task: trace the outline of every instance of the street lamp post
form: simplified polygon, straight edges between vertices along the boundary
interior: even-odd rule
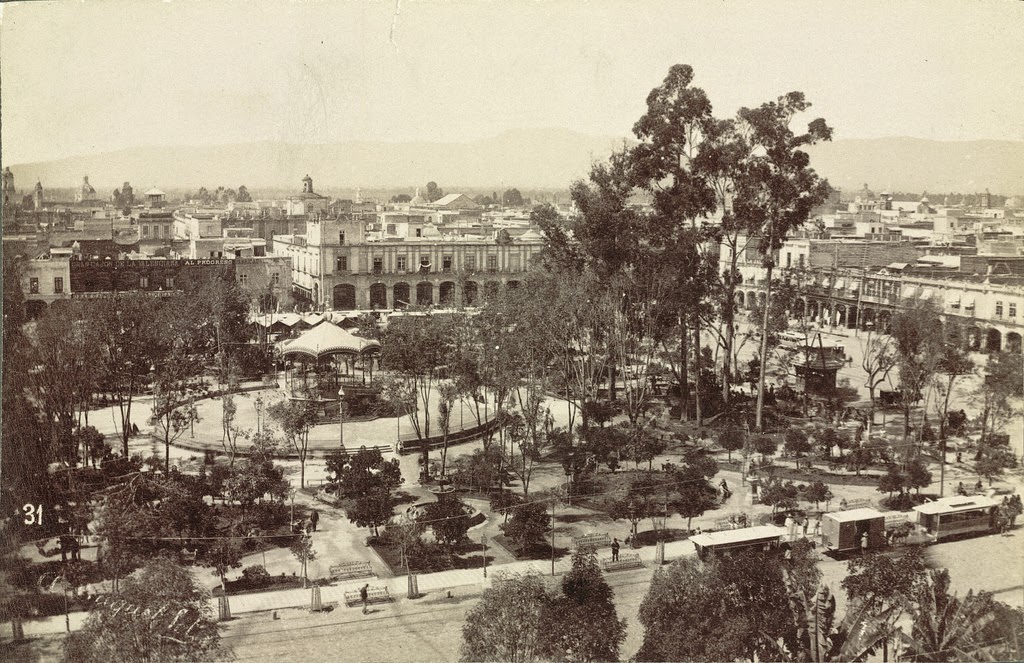
[[[345,396],[343,386],[339,386],[338,394],[339,400],[339,411],[340,445],[340,450],[343,454],[345,450],[344,439],[345,402],[344,399]]]

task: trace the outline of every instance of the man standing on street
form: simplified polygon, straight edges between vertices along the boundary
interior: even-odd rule
[[[367,614],[368,610],[368,582],[360,590],[360,596],[363,606],[362,614]]]
[[[620,545],[616,537],[613,541],[611,546],[612,554],[612,561],[615,562],[619,560],[619,556]]]

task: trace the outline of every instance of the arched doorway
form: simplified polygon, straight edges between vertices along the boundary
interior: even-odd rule
[[[478,284],[474,281],[466,281],[464,288],[464,304],[468,306],[476,304],[478,297]]]
[[[743,291],[737,291],[735,294],[735,303],[738,308],[742,308],[745,303],[745,297]]]
[[[979,351],[981,347],[981,342],[982,338],[980,330],[976,327],[973,326],[967,329],[967,346],[970,351]]]
[[[352,310],[356,309],[356,295],[355,286],[350,284],[337,284],[333,290],[333,308],[336,310]]]
[[[395,309],[405,308],[410,305],[410,284],[403,282],[398,282],[393,287],[393,305]]]
[[[756,302],[756,293],[753,291],[748,291],[747,296],[746,305],[747,309],[754,309]]]
[[[439,287],[439,304],[442,306],[451,306],[455,305],[455,283],[450,281],[443,281]]]
[[[794,309],[791,313],[792,317],[798,319],[802,319],[806,316],[807,308],[807,302],[801,298],[797,298],[794,304]]]
[[[808,301],[808,315],[811,320],[816,320],[820,314],[818,301],[813,300]]]
[[[836,307],[836,313],[834,321],[837,326],[841,327],[845,325],[847,318],[847,307],[844,305],[840,305]]]
[[[1009,352],[1019,354],[1022,352],[1022,338],[1020,334],[1015,332],[1009,332],[1006,336],[1006,350]]]
[[[387,288],[385,284],[381,283],[374,283],[369,287],[370,304],[371,308],[387,308]]]
[[[416,285],[416,304],[422,306],[429,306],[433,304],[433,284],[424,280]]]
[[[487,281],[484,286],[484,294],[485,300],[492,301],[498,296],[500,288],[500,283],[493,281]]]
[[[756,296],[757,305],[763,308],[765,306],[766,298],[766,294],[763,292],[759,292]]]
[[[997,329],[991,328],[987,331],[986,338],[986,352],[1001,352],[1001,347],[1002,335]]]

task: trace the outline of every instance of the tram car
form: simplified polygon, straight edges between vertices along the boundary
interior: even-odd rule
[[[821,521],[822,544],[826,550],[836,553],[841,553],[859,550],[872,550],[884,547],[886,542],[885,514],[871,508],[858,508],[824,514]]]
[[[983,495],[963,496],[958,495],[940,499],[913,507],[917,513],[918,525],[928,537],[937,542],[954,537],[982,533],[990,533],[997,528],[996,514],[999,501]]]
[[[696,549],[697,555],[703,560],[717,554],[746,550],[766,550],[776,548],[780,545],[786,532],[785,528],[771,525],[764,525],[752,527],[698,534],[690,537]]]

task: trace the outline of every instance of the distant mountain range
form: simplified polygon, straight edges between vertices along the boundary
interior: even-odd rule
[[[434,180],[447,191],[468,188],[548,187],[565,188],[575,179],[585,177],[592,162],[603,159],[623,144],[623,137],[591,136],[564,129],[525,129],[506,132],[491,138],[462,143],[423,143],[352,142],[316,145],[269,142],[211,146],[142,147],[51,161],[11,165],[19,191],[29,192],[37,179],[50,188],[75,187],[86,173],[103,198],[127,179],[138,193],[154,185],[165,188],[232,187],[300,189],[303,175],[312,174],[318,190],[342,187],[413,187]],[[945,142],[905,138],[841,140],[812,147],[812,165],[834,185],[847,190],[860,189],[866,182],[874,191],[980,192],[987,188],[994,194],[1024,195],[1024,142],[998,141]]]

